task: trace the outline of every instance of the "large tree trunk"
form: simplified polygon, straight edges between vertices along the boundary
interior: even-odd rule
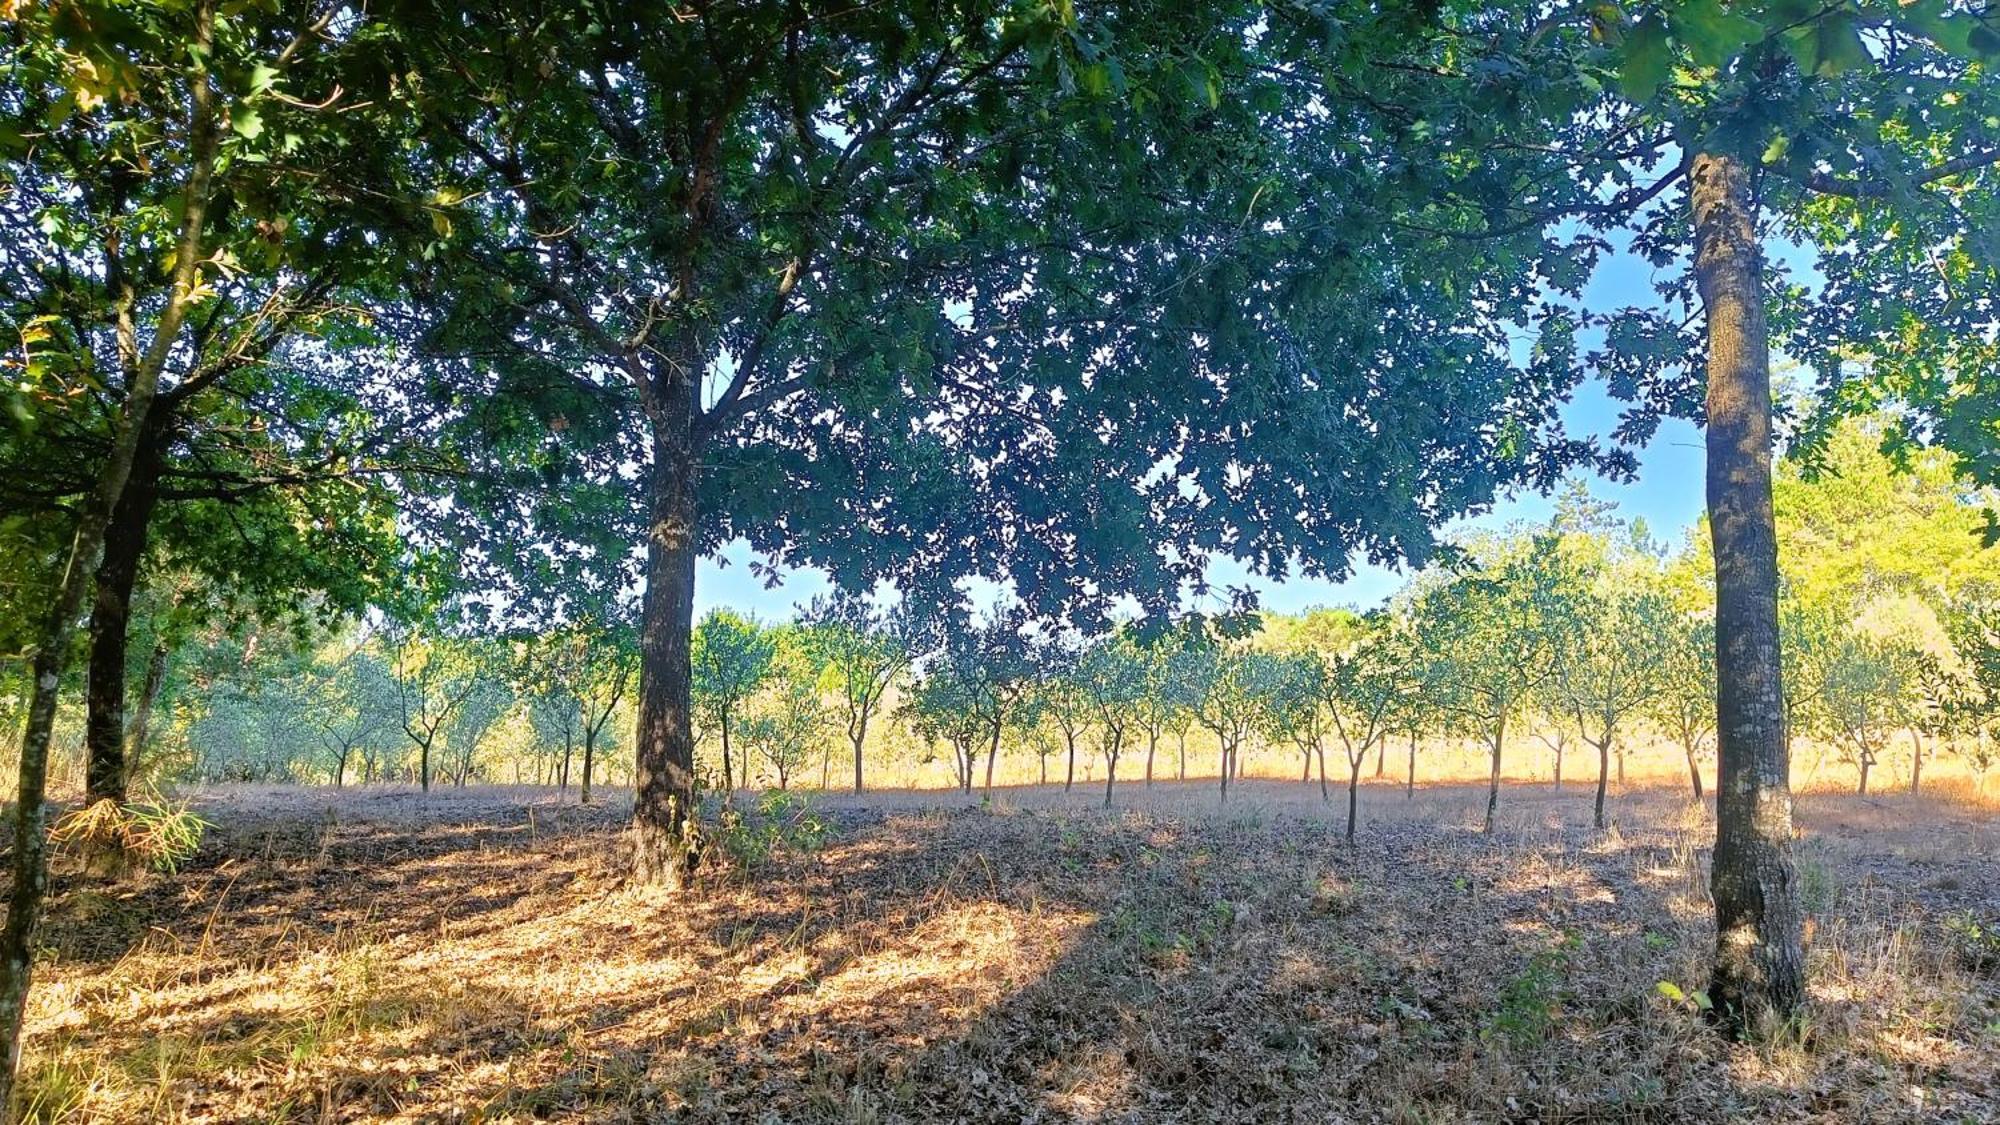
[[[1695,227],[1694,273],[1706,313],[1708,355],[1706,487],[1716,573],[1718,805],[1711,880],[1718,932],[1710,995],[1725,1026],[1738,1032],[1764,1013],[1789,1014],[1804,997],[1804,962],[1796,874],[1791,852],[1792,819],[1777,602],[1779,575],[1771,477],[1771,399],[1761,251],[1747,169],[1733,157],[1698,154],[1693,161],[1689,191]]]
[[[122,805],[126,798],[126,696],[130,607],[157,497],[160,427],[150,419],[142,434],[128,481],[106,528],[103,553],[97,569],[90,624],[86,728],[86,801],[90,803],[106,800]]]
[[[695,856],[698,829],[691,713],[691,646],[696,557],[696,458],[692,425],[694,410],[692,372],[666,372],[660,378],[652,421],[654,433],[646,591],[642,605],[642,663],[634,774],[633,871],[635,880],[676,891],[685,885]]]

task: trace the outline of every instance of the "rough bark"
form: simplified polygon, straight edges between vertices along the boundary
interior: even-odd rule
[[[89,804],[108,799],[122,805],[126,799],[126,698],[130,609],[157,495],[155,484],[159,471],[158,426],[150,421],[144,429],[128,481],[106,528],[102,555],[96,570],[91,617],[87,688],[86,743],[86,798]]]
[[[633,871],[635,881],[675,891],[685,886],[695,857],[698,828],[691,715],[693,604],[697,555],[693,369],[662,375],[651,411],[653,438],[646,589],[641,612],[642,663],[634,770]]]
[[[1706,481],[1717,589],[1717,835],[1711,876],[1718,935],[1709,996],[1726,1028],[1739,1032],[1766,1014],[1788,1015],[1804,998],[1802,921],[1791,849],[1792,817],[1777,605],[1778,562],[1771,480],[1771,403],[1768,340],[1763,303],[1763,266],[1749,172],[1735,157],[1698,154],[1693,161],[1689,190],[1695,229],[1694,274],[1706,314],[1708,356]]]

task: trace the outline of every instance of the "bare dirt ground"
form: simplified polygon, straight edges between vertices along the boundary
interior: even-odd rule
[[[2000,952],[1975,931],[2000,916],[2000,822],[1991,808],[1942,798],[1807,796],[1799,804],[1801,884],[1813,917],[1810,1015],[1745,1046],[1719,1042],[1695,1011],[1707,946],[1706,813],[1669,788],[1620,795],[1612,831],[1591,831],[1585,793],[1510,786],[1496,834],[1479,834],[1477,787],[1365,788],[1359,842],[1340,841],[1342,804],[1296,782],[1247,781],[1220,807],[1211,782],[1122,787],[1110,812],[1096,789],[1013,788],[984,803],[940,791],[822,799],[823,842],[756,857],[755,831],[738,832],[739,861],[717,864],[696,893],[673,899],[621,884],[623,798],[582,810],[545,790],[218,790],[195,796],[215,828],[188,869],[105,888],[59,872],[32,1014],[26,1086],[39,1119],[67,1121],[1230,1121],[1395,1122],[2000,1121]]]

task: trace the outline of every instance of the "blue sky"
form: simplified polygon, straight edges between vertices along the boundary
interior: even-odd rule
[[[1702,433],[1689,422],[1669,419],[1639,453],[1640,470],[1633,483],[1620,484],[1593,477],[1585,478],[1594,497],[1616,503],[1620,518],[1643,517],[1657,541],[1677,545],[1701,513],[1704,502]],[[811,597],[828,589],[824,575],[793,571],[780,586],[768,590],[748,566],[752,554],[740,541],[697,568],[696,615],[720,605],[751,612],[767,620],[787,617]],[[1299,578],[1280,583],[1252,577],[1236,564],[1222,559],[1210,567],[1210,580],[1219,585],[1248,585],[1257,590],[1264,608],[1288,613],[1319,605],[1374,605],[1393,592],[1408,576],[1364,564],[1344,583]],[[1651,267],[1641,259],[1621,252],[1602,261],[1586,294],[1589,308],[1602,309],[1657,302]],[[1589,382],[1563,412],[1568,425],[1575,433],[1605,435],[1616,425],[1620,404],[1608,397],[1601,384]],[[1551,498],[1529,494],[1504,498],[1492,513],[1456,524],[1448,531],[1499,527],[1515,521],[1545,519],[1553,508]]]

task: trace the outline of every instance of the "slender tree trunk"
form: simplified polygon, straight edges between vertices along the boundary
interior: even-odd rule
[[[1072,791],[1076,764],[1076,742],[1074,735],[1065,734],[1067,750],[1067,769],[1064,789],[1066,794]]]
[[[1563,742],[1559,739],[1553,744],[1554,770],[1554,791],[1559,794],[1562,790],[1563,752]]]
[[[1145,769],[1145,775],[1144,782],[1147,789],[1151,788],[1153,784],[1154,762],[1158,738],[1158,731],[1149,729]]]
[[[1358,805],[1358,782],[1365,756],[1365,746],[1362,755],[1350,760],[1350,769],[1347,799],[1347,818],[1345,832],[1345,840],[1350,846],[1355,842]]]
[[[638,882],[678,890],[685,885],[697,850],[698,815],[691,719],[691,644],[697,546],[696,522],[697,458],[692,427],[695,408],[693,380],[699,365],[684,363],[680,372],[663,368],[658,377],[651,419],[654,433],[646,591],[642,605],[640,698],[636,740],[633,838],[634,876]],[[692,355],[692,343],[677,349]]]
[[[1115,782],[1116,768],[1121,748],[1115,737],[1109,745],[1106,758],[1107,762],[1107,775],[1104,800],[1104,807],[1108,809],[1112,807],[1113,793]]]
[[[1186,781],[1186,731],[1181,731],[1177,736],[1178,764],[1177,780]]]
[[[1874,761],[1874,755],[1863,747],[1858,753],[1859,778],[1857,794],[1865,797],[1868,793],[1868,787],[1870,771]]]
[[[1406,787],[1406,799],[1413,799],[1414,793],[1414,783],[1418,744],[1418,736],[1413,730],[1409,738]]]
[[[1376,765],[1374,776],[1377,781],[1386,777],[1387,736],[1379,741]]]
[[[863,769],[863,748],[865,740],[866,724],[864,720],[852,739],[854,775],[854,793],[858,795],[864,792]]]
[[[163,639],[156,642],[149,658],[139,698],[128,726],[123,762],[125,774],[123,784],[126,791],[141,776],[141,769],[149,743],[150,721],[161,690],[173,648]]]
[[[989,751],[985,777],[985,790],[990,796],[994,785],[994,775],[1002,732],[1003,720],[996,717],[992,725],[989,744]]]
[[[1318,758],[1320,787],[1323,803],[1330,803],[1330,798],[1323,742],[1314,747]]]
[[[1312,775],[1312,756],[1310,748],[1302,748],[1302,784],[1310,784]]]
[[[431,740],[427,738],[420,744],[420,763],[419,768],[420,788],[423,793],[428,793],[430,789],[431,779],[430,759],[431,755]]]
[[[591,803],[591,791],[594,761],[594,747],[596,730],[586,729],[585,733],[582,758],[579,797],[580,804],[587,805]]]
[[[1231,760],[1234,756],[1233,749],[1225,738],[1221,744],[1220,778],[1221,792],[1220,799],[1226,803],[1231,775]]]
[[[566,795],[570,777],[570,768],[573,752],[573,747],[566,734],[563,756],[557,772],[559,787],[559,798]]]
[[[1608,730],[1603,739],[1595,744],[1599,755],[1599,774],[1596,788],[1594,810],[1594,826],[1600,830],[1607,828],[1606,813],[1606,797],[1609,781],[1612,738]]]
[[[1763,265],[1748,171],[1735,157],[1696,154],[1689,189],[1695,227],[1694,274],[1706,313],[1708,356],[1706,486],[1716,573],[1718,802],[1711,882],[1717,917],[1717,946],[1709,995],[1727,1028],[1740,1032],[1768,1011],[1786,1016],[1804,996],[1802,921],[1791,849],[1792,818],[1777,605],[1778,562],[1771,480],[1771,399],[1767,332],[1763,306]]]
[[[1684,749],[1689,770],[1694,799],[1698,803],[1703,801],[1705,796],[1703,781],[1699,768],[1698,761],[1692,746],[1684,743]]]
[[[155,415],[143,429],[130,476],[106,528],[102,555],[96,571],[90,624],[86,728],[86,801],[93,804],[107,799],[121,805],[126,801],[126,698],[130,607],[157,497],[156,482],[159,471],[159,424]]]
[[[1918,796],[1920,789],[1921,773],[1925,750],[1920,733],[1913,729],[1909,733],[1913,751],[1910,791],[1911,796]]]
[[[725,794],[732,789],[736,789],[736,759],[730,758],[730,713],[726,710],[722,715],[722,790]],[[744,763],[744,789],[750,788],[750,763]]]
[[[1502,765],[1502,752],[1507,716],[1503,713],[1498,716],[1491,735],[1489,791],[1485,814],[1484,831],[1490,833],[1494,830]]]
[[[1615,753],[1617,778],[1622,791],[1627,782],[1626,769],[1626,758],[1622,746]]]

